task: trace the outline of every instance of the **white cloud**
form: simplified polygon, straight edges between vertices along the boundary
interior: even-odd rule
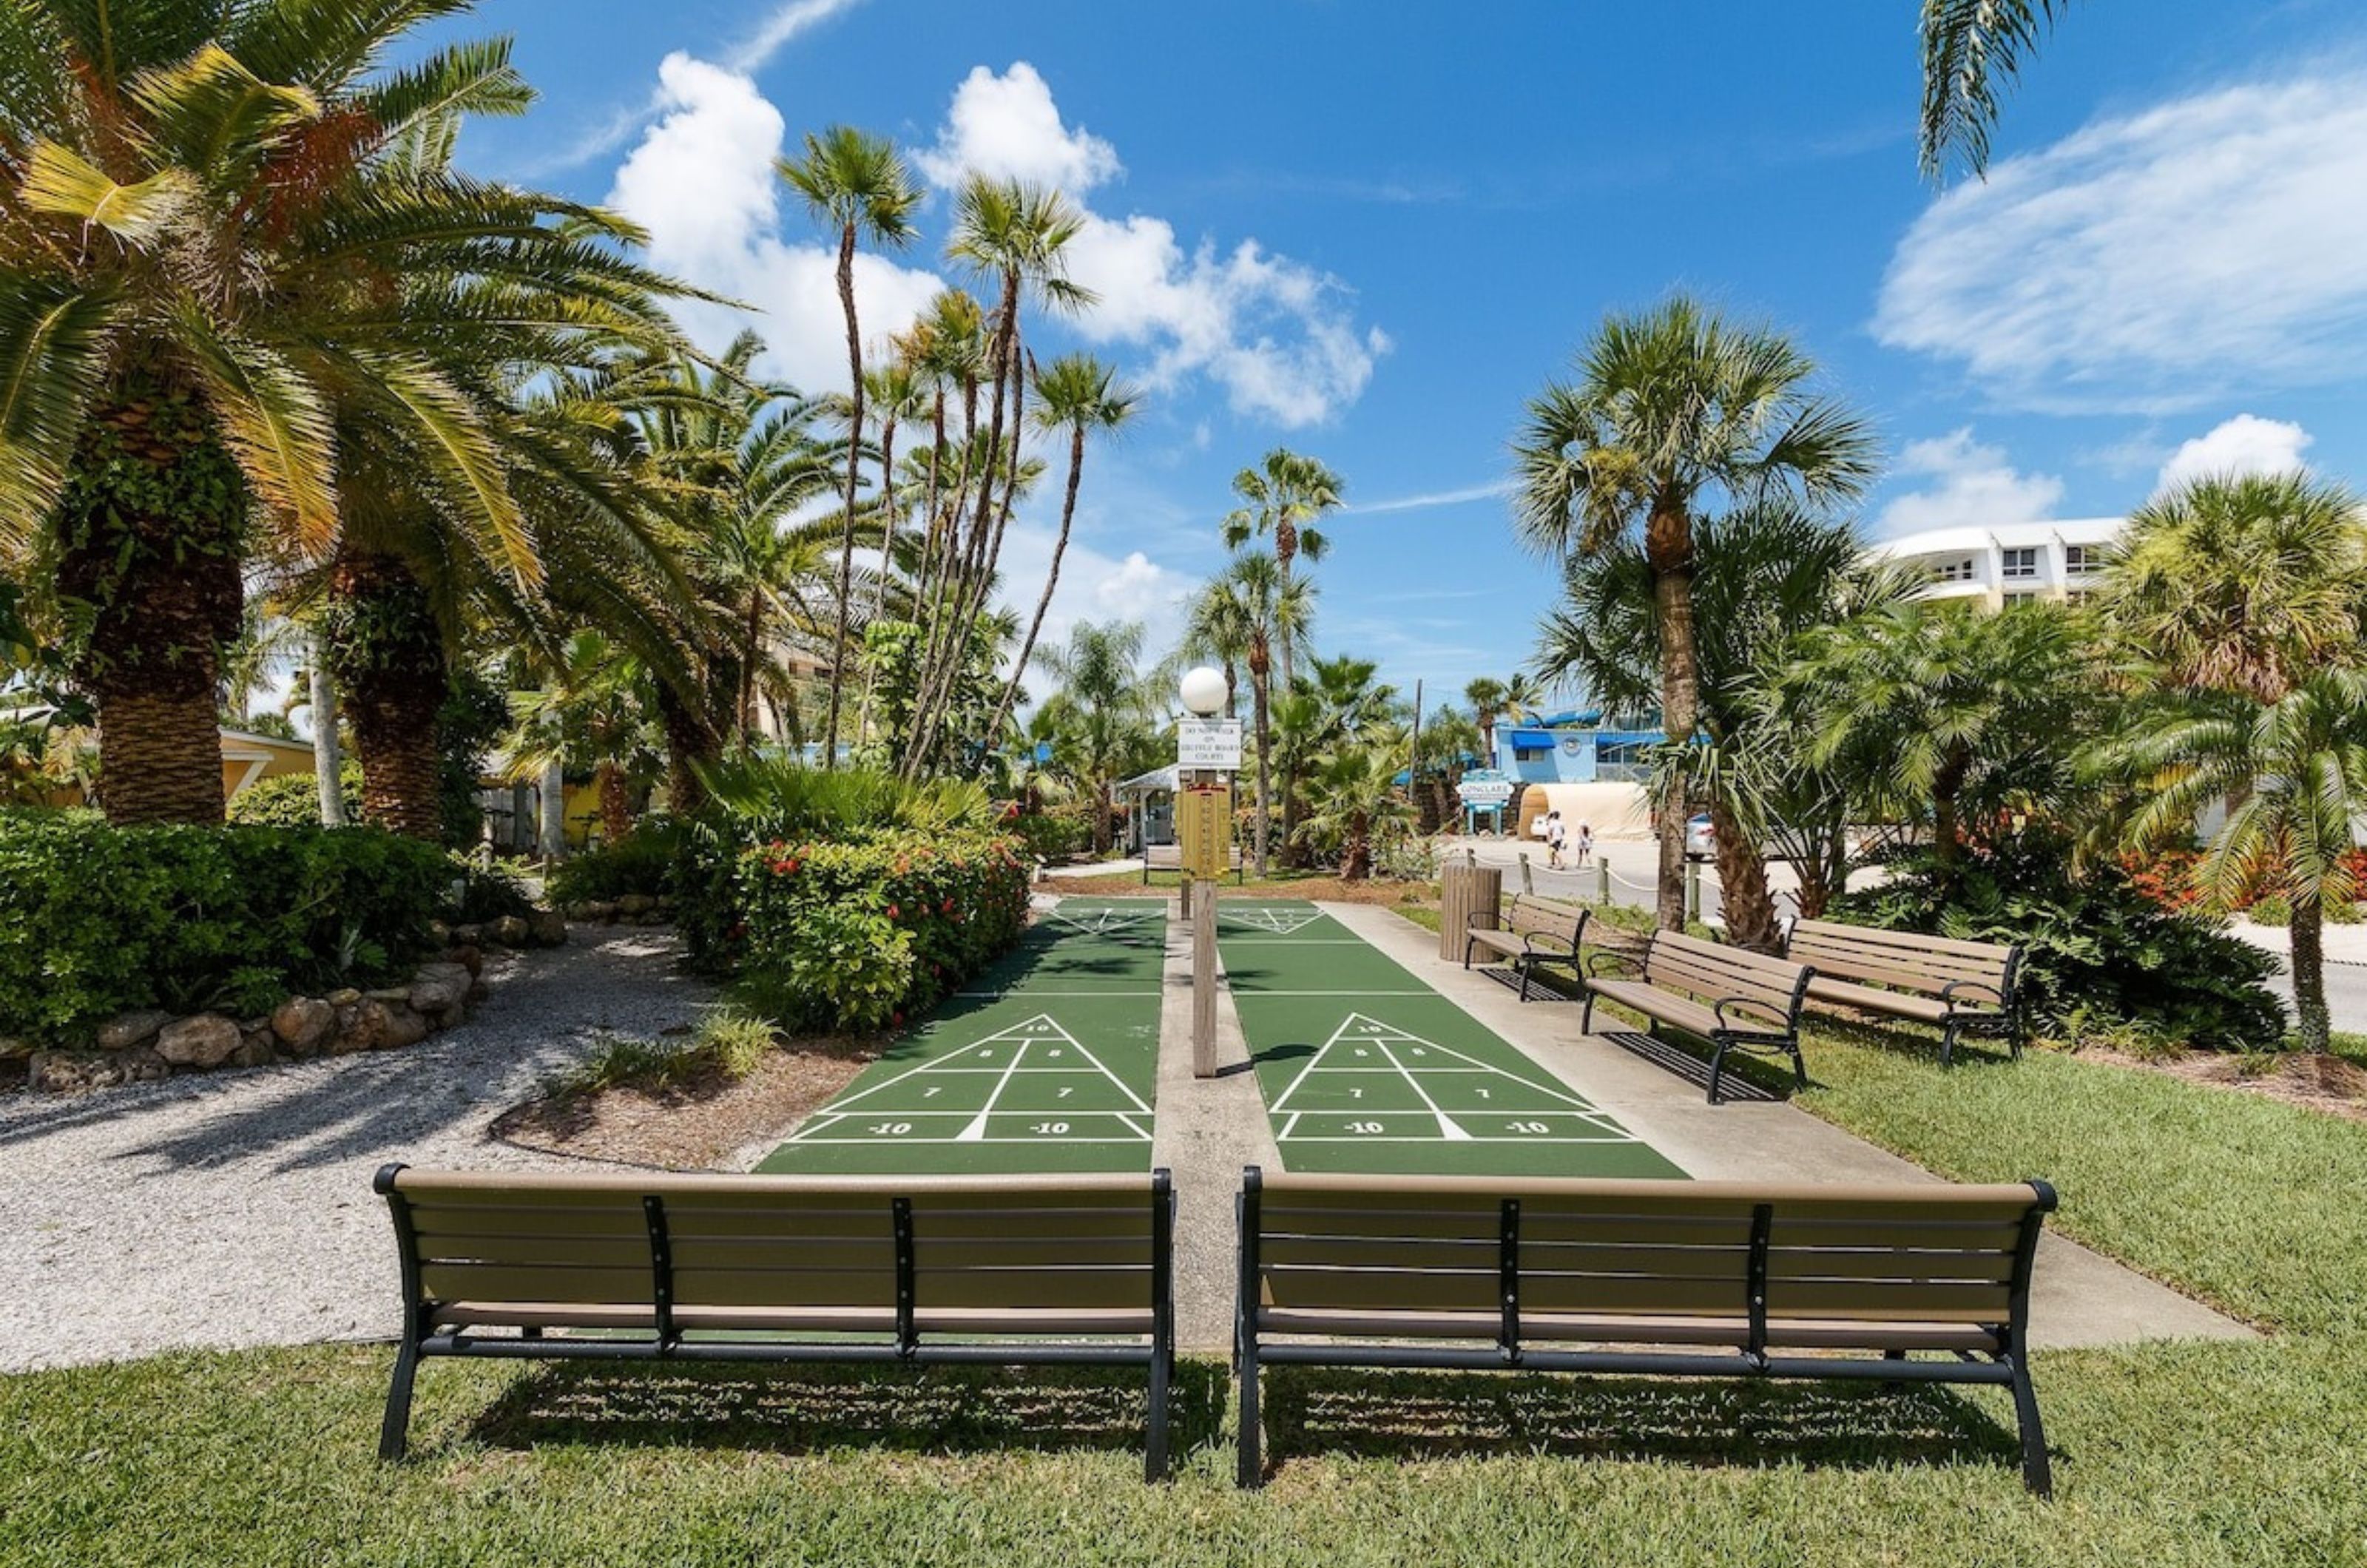
[[[847,377],[844,327],[835,288],[835,249],[817,243],[788,243],[779,237],[782,187],[771,166],[786,134],[784,118],[744,74],[676,52],[660,66],[660,117],[617,172],[609,201],[650,231],[650,262],[701,287],[759,308],[760,315],[696,303],[677,308],[688,332],[710,347],[719,347],[743,326],[753,326],[769,346],[760,368],[810,391],[843,389]],[[942,284],[936,276],[866,252],[855,258],[857,315],[867,345],[907,328]]]
[[[1376,514],[1464,504],[1508,496],[1515,488],[1514,481],[1504,479],[1484,484],[1446,491],[1421,493],[1353,505],[1345,509],[1349,513]]]
[[[2367,342],[2367,74],[2329,74],[2217,90],[2094,124],[2041,152],[1996,164],[1986,183],[1966,183],[1935,201],[1899,243],[1881,290],[1873,329],[1884,344],[1959,360],[1998,396],[2028,407],[2161,410],[2191,405],[2236,385],[2285,385],[2351,374]]]
[[[1138,549],[1114,557],[1072,538],[1062,558],[1061,575],[1037,647],[1061,646],[1076,623],[1143,622],[1146,628],[1144,653],[1146,662],[1165,657],[1182,639],[1188,597],[1197,586],[1197,580],[1156,561]],[[1016,586],[1002,593],[1003,604],[1019,616],[1022,631],[1034,613],[1057,534],[1055,526],[1016,518],[1006,535],[1000,568],[1004,583]],[[1048,685],[1038,671],[1031,681],[1038,697]]]
[[[864,0],[793,0],[776,7],[728,57],[732,68],[742,73],[753,73],[770,62],[779,50],[803,33],[862,4]]]
[[[1019,61],[999,77],[984,65],[974,67],[957,88],[934,149],[914,153],[914,161],[934,184],[951,189],[972,173],[997,179],[1014,178],[1055,186],[1076,197],[1123,172],[1115,147],[1082,129],[1065,129],[1048,85],[1031,64]]]
[[[2156,487],[2161,491],[2208,475],[2278,474],[2298,471],[2305,467],[2301,454],[2314,439],[2299,423],[2271,420],[2243,412],[2219,424],[2204,434],[2182,443],[2161,468]]]
[[[1152,386],[1172,386],[1202,374],[1224,388],[1234,412],[1291,427],[1319,423],[1359,398],[1390,340],[1377,328],[1358,329],[1347,308],[1347,290],[1330,276],[1246,239],[1226,251],[1206,238],[1187,249],[1166,220],[1138,213],[1113,219],[1087,207],[1084,225],[1066,251],[1070,276],[1099,297],[1076,325],[1089,341],[1146,348],[1152,355],[1144,374]],[[1023,61],[1000,75],[980,66],[959,85],[934,147],[916,159],[934,184],[950,189],[968,172],[1055,183],[1078,200],[1123,171],[1114,146],[1082,129],[1068,127],[1041,75]]]
[[[1884,508],[1877,521],[1877,533],[1886,536],[1955,526],[1999,525],[2044,519],[2062,498],[2065,485],[2052,475],[2024,475],[2010,466],[2003,448],[1977,444],[1969,426],[1943,436],[1909,443],[1900,455],[1895,472],[1930,481],[1925,488],[1894,497]]]

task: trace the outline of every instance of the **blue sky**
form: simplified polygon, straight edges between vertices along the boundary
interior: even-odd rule
[[[1319,455],[1344,475],[1354,509],[1334,521],[1318,640],[1437,690],[1523,663],[1551,577],[1513,546],[1500,491],[1520,409],[1604,314],[1684,288],[1794,332],[1883,434],[1890,469],[1864,510],[1867,531],[2126,512],[2169,471],[2297,463],[2366,482],[2367,13],[2352,0],[2101,0],[2077,7],[2009,107],[1989,182],[1935,189],[1917,177],[1910,133],[1918,91],[1913,0],[1455,6],[1271,0],[1147,7],[1043,0],[996,7],[884,0],[493,0],[455,32],[508,31],[542,102],[525,119],[472,128],[463,155],[479,171],[617,203],[650,226],[659,264],[762,306],[776,370],[820,389],[844,380],[843,342],[820,239],[765,173],[776,149],[842,119],[894,136],[943,184],[967,166],[1062,179],[1093,215],[1076,269],[1104,299],[1087,319],[1045,335],[1108,354],[1149,396],[1123,445],[1093,451],[1056,622],[1124,615],[1171,635],[1180,596],[1221,559],[1215,534],[1233,471],[1278,442]],[[922,243],[861,277],[866,337],[899,327],[949,268],[941,196],[923,216]],[[1032,595],[1048,537],[1042,506],[1014,536],[1011,577]],[[692,322],[719,342],[733,322]]]

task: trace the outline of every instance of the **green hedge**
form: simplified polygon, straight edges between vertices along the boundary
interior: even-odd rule
[[[113,1012],[149,1006],[178,1012],[218,1010],[243,1017],[263,1012],[287,996],[395,980],[419,955],[455,872],[442,849],[375,829],[248,826],[112,828],[92,812],[0,811],[0,1034],[69,1044]]]
[[[1012,819],[1011,827],[1035,858],[1053,863],[1084,853],[1092,847],[1093,821],[1089,812],[1026,813]]]
[[[790,1029],[865,1031],[894,1026],[935,1002],[1014,945],[1025,925],[1029,872],[1014,840],[975,829],[927,833],[886,829],[849,841],[793,844],[778,841],[741,852],[722,876],[711,876],[685,910],[684,923],[712,965],[733,973],[746,999]]]
[[[630,895],[659,896],[672,892],[674,869],[689,840],[689,829],[678,820],[660,818],[641,823],[617,841],[565,859],[553,868],[548,880],[549,897],[556,904],[608,901]]]

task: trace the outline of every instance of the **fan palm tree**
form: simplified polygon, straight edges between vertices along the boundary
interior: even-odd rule
[[[1923,85],[1918,154],[1925,175],[1937,178],[1953,156],[1976,175],[1984,173],[1990,150],[1990,133],[1999,115],[1999,89],[2010,85],[2054,22],[2070,8],[2071,0],[1923,0],[1920,16]]]
[[[1565,560],[1605,551],[1638,535],[1655,603],[1663,727],[1670,748],[1691,748],[1700,717],[1700,671],[1693,599],[1697,519],[1704,510],[1789,494],[1818,505],[1852,499],[1873,477],[1875,446],[1870,431],[1841,405],[1809,392],[1815,365],[1786,338],[1768,329],[1737,325],[1691,299],[1680,296],[1645,312],[1609,317],[1579,358],[1575,380],[1552,384],[1531,402],[1516,441],[1518,530],[1530,547]],[[1659,854],[1657,917],[1663,929],[1678,929],[1683,919],[1683,843],[1689,799],[1682,768],[1671,768],[1655,803]]]
[[[1064,648],[1045,649],[1040,662],[1061,684],[1048,705],[1055,706],[1055,722],[1080,781],[1089,788],[1096,804],[1093,844],[1097,856],[1110,850],[1113,790],[1132,762],[1140,759],[1151,713],[1150,688],[1138,669],[1145,635],[1141,623],[1077,623]]]
[[[2312,1053],[2328,1049],[2330,1022],[2325,991],[2322,931],[2327,907],[2350,903],[2359,893],[2353,826],[2367,811],[2367,671],[2328,667],[2301,676],[2275,699],[2261,703],[2223,692],[2182,693],[2142,709],[2097,755],[2102,773],[2135,783],[2142,802],[2128,829],[2129,840],[2142,848],[2188,840],[2203,812],[2225,801],[2235,801],[2197,870],[2198,885],[2223,908],[2248,895],[2280,895],[2291,903],[2291,962],[2300,1045]]]
[[[2135,512],[2112,555],[2097,605],[2108,629],[2145,660],[2148,678],[2191,689],[2225,691],[2272,704],[2328,660],[2356,656],[2367,611],[2367,518],[2358,496],[2339,483],[2288,474],[2209,477],[2178,487]]]
[[[837,614],[823,749],[823,767],[834,767],[848,644],[861,445],[866,393],[862,347],[854,283],[854,263],[860,240],[900,250],[913,236],[912,218],[922,193],[892,141],[842,124],[806,138],[801,160],[778,159],[776,170],[804,202],[816,220],[837,229],[836,282],[844,322],[849,368],[850,429],[855,434],[846,455]]]
[[[1239,718],[1239,677],[1246,662],[1253,631],[1240,598],[1228,591],[1220,580],[1206,584],[1190,604],[1181,651],[1187,658],[1214,660],[1226,682],[1226,714],[1229,718]]]
[[[223,810],[212,698],[219,647],[238,625],[243,563],[255,555],[320,562],[339,532],[345,476],[339,435],[348,415],[401,435],[446,503],[505,540],[521,580],[538,575],[485,408],[470,385],[490,364],[573,355],[586,340],[670,335],[652,299],[667,287],[622,257],[637,232],[599,209],[449,174],[442,162],[459,115],[519,112],[530,98],[502,41],[452,44],[397,70],[382,68],[414,26],[458,5],[185,4],[130,6],[26,0],[0,15],[0,547],[22,552],[46,520],[60,593],[89,609],[78,675],[98,702],[104,803],[114,820],[220,821]]]
[[[1343,483],[1322,461],[1278,447],[1266,454],[1260,465],[1239,470],[1231,487],[1243,504],[1222,520],[1219,531],[1228,547],[1238,549],[1258,536],[1271,536],[1284,587],[1289,587],[1297,558],[1319,562],[1328,551],[1330,539],[1314,523],[1343,505]],[[1284,685],[1286,690],[1295,677],[1294,645],[1287,637],[1279,645]]]
[[[1013,664],[1004,694],[991,728],[998,734],[1012,711],[1059,581],[1061,565],[1072,529],[1088,434],[1115,434],[1133,417],[1139,405],[1139,394],[1116,381],[1114,368],[1089,355],[1076,354],[1057,358],[1048,367],[1032,367],[1036,401],[1030,414],[1036,428],[1046,435],[1068,434],[1069,465],[1060,521],[1045,581],[1033,616]]]
[[[1471,706],[1474,720],[1480,733],[1482,752],[1489,760],[1486,765],[1493,767],[1495,752],[1495,732],[1498,717],[1504,711],[1506,694],[1505,683],[1492,677],[1476,677],[1466,684],[1464,698]]]
[[[1309,781],[1309,811],[1297,831],[1306,841],[1336,846],[1342,881],[1357,882],[1370,878],[1376,840],[1405,831],[1413,809],[1394,781],[1403,761],[1402,750],[1352,739],[1320,758]]]
[[[1286,637],[1304,636],[1312,617],[1313,584],[1303,577],[1285,582],[1277,563],[1271,555],[1239,554],[1210,585],[1206,595],[1222,603],[1206,606],[1213,621],[1245,633],[1244,662],[1251,678],[1256,759],[1252,852],[1258,876],[1265,876],[1269,864],[1274,743],[1272,718],[1272,685],[1274,648]]]

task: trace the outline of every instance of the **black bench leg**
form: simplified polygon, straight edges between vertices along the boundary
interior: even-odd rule
[[[1883,1352],[1883,1359],[1890,1361],[1905,1361],[1908,1358],[1908,1353],[1903,1349],[1893,1348]],[[1904,1392],[1909,1385],[1904,1382],[1888,1382],[1882,1386],[1895,1392]]]
[[[1153,1351],[1150,1371],[1148,1429],[1144,1474],[1148,1482],[1164,1481],[1169,1472],[1169,1412],[1172,1367],[1170,1357],[1162,1350]]]
[[[1790,1042],[1790,1054],[1794,1063],[1795,1089],[1807,1089],[1810,1081],[1805,1066],[1805,1058],[1795,1034]]]
[[[1258,1360],[1254,1343],[1241,1346],[1238,1381],[1240,1394],[1237,1483],[1242,1489],[1254,1489],[1263,1484],[1263,1461]]]
[[[521,1338],[531,1341],[543,1339],[545,1331],[539,1326],[529,1325],[522,1327],[520,1331]]]
[[[414,1342],[407,1337],[399,1348],[382,1422],[379,1456],[382,1461],[396,1461],[404,1458],[407,1451],[407,1429],[419,1355]]]
[[[1591,1015],[1595,999],[1594,994],[1589,989],[1584,996],[1581,1021],[1581,1033],[1591,1033]],[[1584,981],[1581,976],[1580,983],[1583,987]]]
[[[1721,1102],[1720,1090],[1724,1060],[1729,1048],[1728,1043],[1722,1038],[1713,1037],[1713,1049],[1707,1089],[1707,1104],[1716,1105]]]
[[[2029,1490],[2040,1498],[2052,1498],[2053,1493],[2050,1461],[2034,1391],[2026,1364],[2019,1353],[2011,1359],[2011,1385],[2020,1438],[2025,1483]]]
[[[1943,1025],[1940,1063],[1944,1069],[1952,1066],[1954,1051],[1958,1036],[1958,1026],[1955,1021],[1951,1021]]]
[[[1521,977],[1518,999],[1524,1004],[1529,998],[1529,990],[1534,964],[1523,960],[1515,960],[1515,967]]]

